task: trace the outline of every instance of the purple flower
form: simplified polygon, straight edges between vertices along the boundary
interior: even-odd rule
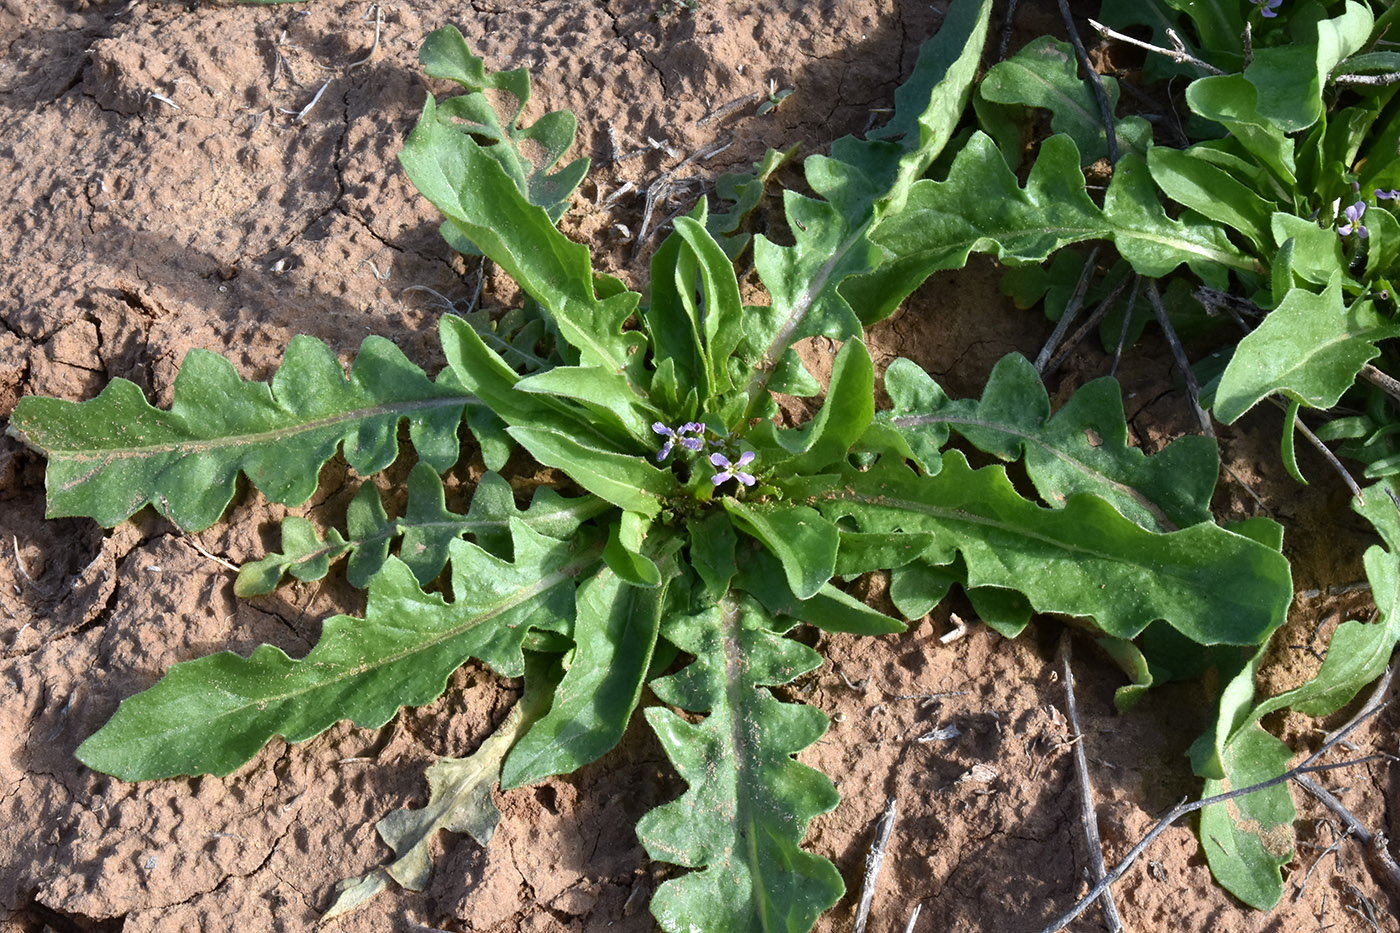
[[[699,451],[703,445],[703,436],[706,429],[704,424],[696,422],[689,422],[678,428],[673,429],[660,422],[654,422],[651,429],[657,434],[668,438],[656,456],[657,462],[664,461],[677,443],[693,452]],[[697,436],[691,437],[684,436],[692,433]]]
[[[712,478],[712,482],[717,487],[732,478],[737,480],[745,486],[753,486],[756,482],[756,478],[752,475],[739,469],[753,461],[756,455],[753,451],[745,451],[733,464],[723,453],[714,453],[710,455],[710,463],[720,470]]]
[[[1392,189],[1388,191],[1381,189],[1374,189],[1374,197],[1378,200],[1400,200],[1400,189]]]
[[[1250,0],[1254,3],[1261,6],[1261,15],[1266,18],[1273,18],[1277,16],[1277,10],[1282,4],[1283,0]]]
[[[1347,219],[1347,223],[1337,226],[1337,232],[1344,236],[1349,235],[1355,230],[1359,237],[1363,239],[1368,238],[1368,230],[1360,221],[1366,210],[1365,202],[1357,201],[1345,209],[1345,215]]]

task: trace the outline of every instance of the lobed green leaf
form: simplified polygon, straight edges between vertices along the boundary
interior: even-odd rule
[[[1066,245],[1092,239],[1110,239],[1139,274],[1161,278],[1184,262],[1209,283],[1224,287],[1227,270],[1253,271],[1256,262],[1239,250],[1217,226],[1188,216],[1173,220],[1167,216],[1152,187],[1144,161],[1129,152],[1119,162],[1100,209],[1088,196],[1077,148],[1069,137],[1057,134],[1045,140],[1023,188],[988,136],[976,131],[955,158],[945,181],[922,180],[911,188],[905,210],[883,223],[873,237],[915,286],[935,271],[962,267],[972,251],[986,252],[1010,264],[1041,262]]]
[[[1288,563],[1276,550],[1205,521],[1169,534],[1152,533],[1125,518],[1107,502],[1092,495],[1074,494],[1059,509],[1045,509],[1019,496],[1000,466],[972,470],[961,451],[946,452],[937,476],[922,476],[884,461],[867,472],[848,472],[842,485],[789,482],[787,492],[834,522],[849,522],[864,533],[928,532],[933,539],[921,558],[935,565],[950,565],[959,555],[966,563],[966,585],[1022,592],[1035,610],[1092,618],[1103,633],[1130,639],[1159,618],[1199,644],[1261,644],[1283,619],[1293,596]]]
[[[292,515],[282,521],[282,550],[242,566],[235,584],[235,594],[246,597],[273,592],[285,573],[305,582],[322,578],[335,558],[349,553],[347,580],[362,589],[386,562],[392,542],[401,537],[400,557],[422,586],[437,578],[446,564],[451,541],[469,535],[480,547],[501,558],[510,558],[510,523],[516,518],[540,534],[562,540],[574,535],[584,522],[612,508],[611,504],[592,496],[564,498],[547,486],[538,486],[528,508],[517,511],[511,486],[497,474],[488,472],[477,483],[468,513],[464,516],[447,510],[442,483],[436,472],[421,462],[410,472],[406,486],[408,499],[403,517],[389,521],[375,486],[366,483],[357,493],[347,511],[348,538],[331,528],[322,540],[308,520]]]
[[[542,537],[517,520],[511,524],[516,560],[507,563],[464,541],[451,544],[453,601],[423,592],[405,565],[392,558],[371,582],[364,619],[338,615],[324,622],[321,640],[303,660],[293,660],[278,648],[262,644],[247,659],[229,651],[174,665],[157,685],[124,701],[106,725],[80,745],[76,755],[85,765],[128,781],[207,773],[225,776],[246,762],[275,734],[295,743],[314,737],[342,718],[369,729],[383,726],[401,706],[426,704],[440,695],[450,674],[470,657],[482,658],[507,677],[523,672],[522,645],[531,625],[572,618],[574,578],[596,563],[600,549],[582,541],[564,542]]]
[[[882,265],[886,258],[869,236],[887,217],[900,215],[908,192],[949,141],[966,105],[981,57],[992,3],[988,0],[958,0],[950,5],[940,30],[922,48],[912,76],[895,94],[895,112],[889,124],[864,141],[847,136],[833,143],[830,157],[812,155],[804,164],[806,178],[817,199],[784,191],[784,209],[795,243],[789,247],[778,246],[762,234],[754,238],[754,265],[773,302],[770,309],[747,320],[742,353],[754,365],[745,387],[751,414],[756,414],[765,400],[765,389],[797,340],[817,334],[840,340],[861,335],[863,326],[889,315],[917,282],[902,291],[899,281],[885,279]],[[854,277],[878,272],[879,276],[857,287],[858,298],[845,293],[845,285]]]
[[[1360,299],[1345,307],[1340,276],[1336,276],[1324,292],[1316,294],[1300,288],[1291,290],[1283,302],[1256,329],[1241,340],[1216,390],[1213,408],[1216,418],[1231,424],[1267,395],[1279,392],[1312,408],[1326,409],[1335,405],[1365,364],[1380,354],[1376,341],[1400,335],[1400,325],[1380,315],[1371,299]]]
[[[1010,58],[991,66],[978,86],[978,93],[987,100],[1000,104],[1045,108],[1052,111],[1051,132],[1068,134],[1074,141],[1087,164],[1108,155],[1108,149],[1103,117],[1094,90],[1078,75],[1078,61],[1071,45],[1051,36],[1042,36],[1032,41]],[[1115,135],[1121,149],[1145,154],[1151,142],[1151,126],[1139,116],[1115,121]],[[1116,78],[1106,75],[1101,79],[1111,112],[1116,112],[1120,92]]]
[[[419,60],[430,77],[454,81],[465,89],[466,93],[443,101],[438,116],[449,129],[484,141],[483,150],[496,160],[530,203],[545,209],[552,220],[557,221],[569,204],[569,197],[587,174],[589,159],[579,158],[555,172],[550,173],[573,144],[577,127],[576,118],[568,111],[550,111],[531,126],[521,126],[521,118],[530,99],[530,77],[526,68],[487,74],[482,59],[472,54],[458,28],[449,25],[430,33],[419,50]],[[515,98],[516,108],[502,120],[490,98],[482,92],[489,89],[504,90]],[[444,237],[461,252],[477,253],[470,241],[462,241],[449,224],[444,226]]]
[[[1077,493],[1092,493],[1109,502],[1121,513],[1146,529],[1168,531],[1210,519],[1209,503],[1219,469],[1215,443],[1204,437],[1182,437],[1151,458],[1129,444],[1118,383],[1108,378],[1094,380],[1081,388],[1051,417],[1049,397],[1035,368],[1022,356],[1014,354],[1003,358],[992,371],[980,400],[951,400],[931,378],[913,362],[898,358],[885,373],[885,387],[892,400],[891,411],[880,414],[880,422],[902,433],[924,472],[937,472],[949,433],[954,430],[983,451],[1009,461],[1023,458],[1029,476],[1045,503],[1057,508]]]
[[[602,299],[597,295],[588,249],[560,234],[546,210],[528,201],[500,163],[471,138],[440,121],[434,101],[429,96],[419,121],[398,156],[411,181],[447,218],[450,225],[509,275],[547,311],[582,363],[622,372],[644,339],[638,331],[622,332],[622,325],[637,307],[639,295],[620,289]]]
[[[637,834],[650,857],[697,870],[661,884],[651,900],[652,913],[667,933],[760,933],[771,930],[806,930],[845,890],[840,875],[829,861],[799,848],[810,819],[835,807],[837,794],[829,779],[791,757],[823,735],[827,719],[818,709],[779,702],[763,687],[785,683],[821,664],[820,656],[802,644],[781,637],[788,625],[774,621],[754,602],[730,593],[708,609],[666,621],[664,636],[696,659],[686,668],[651,684],[662,700],[690,712],[709,714],[695,724],[662,707],[647,710],[647,717],[688,788],[682,797],[647,814],[638,823]]]
[[[21,399],[10,420],[9,433],[46,455],[49,517],[87,516],[110,528],[150,504],[185,530],[200,530],[212,526],[231,500],[240,471],[273,502],[298,505],[314,492],[320,467],[340,448],[351,467],[364,476],[386,468],[398,456],[397,426],[406,419],[418,457],[438,471],[447,470],[458,458],[457,432],[465,408],[476,403],[453,379],[430,379],[387,339],[367,337],[348,375],[328,347],[313,338],[298,335],[290,343],[283,363],[269,384],[242,380],[228,361],[204,350],[191,350],[176,377],[172,407],[166,412],[150,406],[134,383],[115,379],[94,399],[81,403],[34,397]]]

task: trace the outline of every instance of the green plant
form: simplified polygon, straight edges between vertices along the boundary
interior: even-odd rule
[[[673,15],[678,15],[683,12],[692,12],[698,9],[701,0],[663,0],[654,16],[658,19],[664,19]]]
[[[944,179],[922,181],[911,190],[906,209],[877,232],[875,241],[919,270],[960,266],[970,251],[988,252],[1015,267],[1057,258],[1047,272],[1016,271],[1007,287],[1023,302],[1054,298],[1058,308],[1082,264],[1055,254],[1075,242],[1108,239],[1135,274],[1163,278],[1183,261],[1204,286],[1241,296],[1255,317],[1236,316],[1246,334],[1222,346],[1223,367],[1203,363],[1203,401],[1223,423],[1232,423],[1266,397],[1286,403],[1282,450],[1287,467],[1299,478],[1293,441],[1300,408],[1330,411],[1350,393],[1365,414],[1346,414],[1319,427],[1320,437],[1349,441],[1342,451],[1360,458],[1378,484],[1357,492],[1353,506],[1375,526],[1385,543],[1365,555],[1380,621],[1343,623],[1316,678],[1293,692],[1255,702],[1253,686],[1264,647],[1250,660],[1223,663],[1227,681],[1218,722],[1192,749],[1208,797],[1224,788],[1254,785],[1284,773],[1290,750],[1257,724],[1267,713],[1287,707],[1319,717],[1338,710],[1381,673],[1400,638],[1394,591],[1396,574],[1394,485],[1397,383],[1368,365],[1382,355],[1382,341],[1400,335],[1393,283],[1400,272],[1400,228],[1395,213],[1400,174],[1399,56],[1383,38],[1398,16],[1392,3],[1380,3],[1379,17],[1361,3],[1189,3],[1170,0],[1125,4],[1107,0],[1103,17],[1119,27],[1135,23],[1154,27],[1161,47],[1182,38],[1181,51],[1148,60],[1145,71],[1188,75],[1186,129],[1198,140],[1180,149],[1155,144],[1147,122],[1130,115],[1105,128],[1090,85],[1079,78],[1070,46],[1046,36],[989,70],[973,98],[980,126],[954,156]],[[1201,822],[1202,847],[1217,879],[1241,900],[1263,909],[1276,903],[1284,890],[1280,867],[1292,857],[1293,806],[1287,786],[1277,785],[1230,804],[1205,808]],[[1024,147],[1026,116],[1034,108],[1050,108],[1052,135],[1042,140],[1023,187],[1014,173]],[[1100,204],[1085,189],[1082,167],[1106,155],[1111,131],[1121,153]],[[1363,371],[1390,396],[1352,388]],[[1116,107],[1119,86],[1106,76],[1105,93]],[[1178,306],[1195,304],[1181,287]]]
[[[1130,446],[1116,384],[1093,381],[1053,415],[1039,375],[1019,356],[1002,360],[979,400],[953,400],[912,361],[895,361],[883,375],[891,409],[875,410],[876,373],[862,337],[930,274],[986,249],[1011,262],[1037,262],[1072,241],[1108,238],[1139,273],[1163,277],[1184,262],[1210,283],[1259,274],[1258,260],[1208,217],[1168,214],[1154,190],[1149,139],[1120,163],[1100,206],[1085,193],[1080,150],[1070,135],[1047,138],[1023,189],[991,135],[963,139],[941,178],[923,178],[948,147],[974,86],[991,0],[959,0],[896,96],[893,119],[865,141],[847,137],[803,165],[811,194],[782,193],[790,244],[735,232],[784,154],[771,152],[749,180],[728,180],[729,212],[712,215],[703,200],[654,253],[647,298],[593,269],[587,251],[554,226],[587,163],[554,169],[574,137],[569,114],[518,124],[530,87],[524,71],[488,75],[454,28],[432,33],[419,56],[430,75],[455,81],[464,92],[439,104],[430,97],[399,158],[412,182],[443,214],[446,241],[498,264],[527,294],[524,306],[497,318],[443,316],[439,330],[447,367],[432,379],[384,339],[368,338],[347,377],[324,344],[297,337],[270,384],[243,382],[222,358],[195,350],[183,362],[170,411],[152,409],[133,385],[117,379],[88,403],[28,397],[16,408],[9,431],[48,457],[49,512],[116,524],[151,504],[184,529],[217,522],[242,472],[269,500],[296,505],[312,495],[318,468],[338,450],[361,477],[386,469],[400,454],[397,428],[406,420],[413,457],[405,512],[392,520],[369,482],[351,502],[344,533],[288,517],[281,552],[242,568],[239,593],[267,592],[285,574],[315,580],[344,556],[348,580],[369,590],[364,618],[332,617],[305,659],[263,645],[247,659],[228,652],[176,665],[78,749],[85,764],[129,781],[236,770],[274,735],[302,742],[343,718],[368,728],[440,695],[451,672],[471,657],[526,685],[515,711],[472,757],[434,765],[427,808],[393,813],[378,825],[396,860],[344,885],[331,913],[348,910],[392,880],[417,889],[427,881],[427,839],[444,827],[487,841],[498,817],[488,792],[570,772],[615,746],[648,685],[663,704],[643,711],[689,790],[643,818],[637,831],[651,858],[692,869],[658,888],[651,910],[666,930],[805,930],[844,890],[833,864],[800,847],[809,820],[838,803],[831,781],[791,757],[823,734],[825,716],[770,692],[822,663],[817,652],[786,636],[799,621],[832,631],[892,635],[905,625],[850,596],[839,585],[868,573],[889,573],[893,606],[917,619],[960,585],[988,624],[1013,636],[1037,613],[1063,613],[1094,634],[1134,677],[1119,693],[1124,706],[1160,678],[1192,674],[1206,657],[1244,672],[1286,614],[1292,591],[1278,526],[1263,519],[1220,528],[1207,509],[1219,461],[1211,441],[1184,437],[1151,458]],[[445,509],[440,474],[456,465],[464,422],[488,467],[464,516]],[[521,507],[499,473],[517,448],[568,479]],[[842,342],[825,388],[804,369],[794,346],[814,335]],[[1227,768],[1249,704],[1235,691],[1210,747]],[[769,304],[743,305],[732,258],[748,248]],[[780,423],[774,393],[822,398],[803,424]],[[960,443],[1022,467],[1030,485],[1020,491],[1001,465],[972,468]],[[1368,668],[1318,680],[1328,703],[1347,692]],[[502,117],[485,91],[506,90],[520,106]]]
[[[756,115],[761,116],[776,111],[781,102],[794,92],[795,88],[779,88],[777,80],[769,79],[767,86],[767,94],[765,99],[761,102],[756,110]]]

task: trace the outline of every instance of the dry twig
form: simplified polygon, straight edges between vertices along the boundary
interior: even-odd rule
[[[1058,0],[1059,8],[1080,65],[1084,70],[1093,89],[1099,105],[1101,117],[1105,129],[1109,163],[1115,166],[1119,156],[1116,134],[1116,119],[1101,77],[1095,69],[1089,59],[1081,39],[1067,0]]]
[[[1211,438],[1215,437],[1210,417],[1200,405],[1200,389],[1193,369],[1164,307],[1158,290],[1154,281],[1148,281],[1147,292],[1157,320],[1168,342],[1178,366],[1182,369],[1191,403],[1204,434]]]
[[[1170,826],[1182,817],[1206,807],[1251,794],[1296,779],[1302,775],[1354,766],[1377,760],[1390,760],[1388,755],[1370,755],[1335,763],[1315,764],[1316,760],[1343,741],[1348,735],[1382,708],[1382,703],[1362,710],[1344,727],[1331,735],[1319,749],[1302,762],[1275,778],[1194,801],[1184,801],[1163,816],[1114,868],[1068,911],[1043,928],[1042,933],[1056,933],[1072,922],[1109,889],[1111,885],[1122,877],[1142,853]]]
[[[877,824],[875,837],[865,858],[865,870],[860,899],[852,933],[864,933],[873,901],[879,876],[897,815],[897,798],[891,796],[883,813]]]
[[[1174,49],[1165,49],[1116,31],[1092,19],[1088,19],[1089,24],[1105,38],[1112,38],[1167,57],[1176,62],[1189,64],[1212,75],[1223,75],[1225,72],[1187,52],[1184,43],[1174,30],[1168,30],[1167,34],[1173,41]]]
[[[1054,329],[1034,362],[1037,372],[1043,375],[1047,365],[1076,317],[1082,305],[1095,269],[1099,249],[1097,245],[1089,254],[1073,292],[1068,300]]]
[[[1087,336],[1090,330],[1098,326],[1108,315],[1130,281],[1134,280],[1136,276],[1126,275],[1100,303],[1090,315],[1063,344],[1046,365],[1042,377],[1052,376],[1069,355]],[[1126,321],[1131,317],[1131,308],[1136,296],[1136,290],[1128,306]]]
[[[1089,776],[1081,726],[1078,718],[1071,661],[1072,638],[1066,629],[1061,637],[1062,669],[1066,694],[1066,709],[1072,734],[1073,755],[1081,803],[1081,824],[1084,832],[1090,863],[1092,881],[1096,883],[1102,880],[1106,875],[1091,782]],[[1121,933],[1123,926],[1110,889],[1105,889],[1101,907],[1110,933]]]

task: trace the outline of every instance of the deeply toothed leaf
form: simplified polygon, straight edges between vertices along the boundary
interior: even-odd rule
[[[471,53],[459,29],[447,25],[427,35],[418,57],[428,76],[457,82],[466,92],[443,101],[439,113],[444,124],[453,131],[471,135],[482,141],[482,150],[497,161],[529,202],[543,208],[556,222],[568,206],[570,194],[578,187],[588,171],[589,159],[580,158],[551,173],[575,140],[577,120],[569,111],[552,111],[527,127],[520,122],[530,98],[530,77],[526,68],[488,74],[481,59]],[[484,92],[489,89],[504,90],[515,98],[515,110],[502,115]]]
[[[529,508],[517,511],[511,486],[496,473],[484,473],[475,490],[467,516],[447,510],[441,478],[422,462],[411,470],[406,484],[408,499],[403,517],[388,520],[376,488],[366,483],[353,499],[347,511],[348,537],[331,528],[321,540],[308,520],[289,515],[282,524],[282,551],[241,566],[235,585],[236,594],[245,597],[273,592],[285,573],[305,582],[323,578],[334,558],[350,553],[346,577],[353,586],[364,587],[386,562],[392,542],[401,538],[399,555],[421,585],[438,577],[447,561],[451,541],[469,535],[488,552],[508,558],[510,554],[510,521],[517,518],[542,535],[562,539],[574,534],[582,523],[610,508],[610,504],[593,496],[563,498],[548,487],[538,487]]]
[[[81,403],[42,398],[22,398],[11,419],[9,431],[46,455],[50,517],[89,516],[106,526],[116,525],[146,505],[153,505],[183,529],[200,530],[214,523],[231,500],[240,471],[272,501],[294,506],[306,500],[316,488],[319,468],[340,448],[351,467],[364,476],[386,468],[398,455],[397,426],[406,419],[418,457],[441,472],[458,458],[457,432],[464,408],[473,402],[453,379],[431,380],[390,341],[376,337],[367,338],[348,376],[327,346],[308,336],[294,337],[271,384],[243,381],[228,361],[204,350],[190,351],[177,377],[170,410],[152,408],[135,385],[118,378],[93,400]]]
[[[1093,618],[1104,634],[1130,639],[1157,618],[1199,643],[1253,645],[1269,634],[1284,617],[1292,595],[1288,562],[1275,550],[1207,522],[1167,534],[1152,533],[1128,520],[1102,499],[1082,494],[1071,496],[1060,509],[1047,509],[1020,497],[999,465],[973,471],[960,451],[949,451],[937,476],[919,476],[904,467],[882,464],[866,473],[849,471],[840,483],[793,481],[788,488],[833,522],[850,520],[860,532],[930,532],[934,540],[921,557],[940,566],[964,558],[967,584],[1021,591],[1036,610]]]
[[[637,833],[650,857],[698,870],[664,883],[653,896],[652,913],[667,933],[759,933],[772,930],[805,931],[843,892],[842,878],[829,861],[799,848],[810,819],[836,806],[837,794],[828,778],[791,757],[818,739],[826,729],[826,716],[814,708],[779,702],[763,687],[785,683],[820,664],[820,656],[800,643],[781,637],[788,624],[775,622],[753,602],[730,594],[710,609],[666,623],[665,637],[696,658],[686,669],[652,683],[662,700],[691,712],[708,714],[694,724],[662,707],[649,709],[646,716],[689,789],[679,799],[650,812],[638,822]]]
[[[981,449],[1004,460],[1024,459],[1027,471],[1041,497],[1052,506],[1060,506],[1076,493],[1097,494],[1140,525],[1155,530],[1170,530],[1210,519],[1209,504],[1219,467],[1215,444],[1205,437],[1182,437],[1151,458],[1129,443],[1119,387],[1113,379],[1094,380],[1079,389],[1053,417],[1048,396],[1036,369],[1023,357],[1012,354],[997,363],[979,400],[951,400],[923,370],[908,360],[896,360],[886,371],[885,384],[893,406],[880,420],[903,433],[924,470],[935,471],[951,429]]]
[[[560,234],[546,210],[528,201],[499,161],[467,135],[441,122],[431,96],[419,121],[400,153],[400,162],[417,189],[448,217],[449,228],[468,240],[507,273],[546,310],[576,353],[573,361],[621,372],[644,339],[638,331],[622,332],[622,324],[637,307],[638,294],[623,290],[604,298],[598,298],[588,249]]]
[[[1161,278],[1185,262],[1209,283],[1224,288],[1227,270],[1254,270],[1257,262],[1232,244],[1221,229],[1199,218],[1169,219],[1154,189],[1142,159],[1130,153],[1119,160],[1100,209],[1088,195],[1077,148],[1068,136],[1056,135],[1045,139],[1023,188],[990,138],[975,132],[956,157],[945,181],[922,180],[912,187],[905,210],[882,225],[873,237],[892,257],[889,275],[907,275],[907,293],[935,271],[962,267],[971,252],[984,252],[1010,263],[1041,262],[1063,246],[1087,240],[1111,240],[1139,274]]]
[[[900,212],[911,187],[947,144],[966,104],[980,60],[992,4],[987,0],[952,3],[938,32],[922,48],[912,76],[895,94],[895,113],[889,124],[864,141],[847,136],[833,143],[830,157],[811,156],[803,166],[815,198],[784,191],[784,210],[796,243],[782,247],[760,234],[753,239],[755,269],[772,299],[771,308],[753,309],[745,321],[745,337],[739,353],[754,365],[746,386],[751,411],[758,411],[764,390],[790,356],[788,347],[803,337],[821,334],[838,340],[860,335],[861,327],[891,314],[908,291],[895,294],[892,284],[880,278],[878,287],[867,287],[861,295],[878,294],[878,300],[855,300],[845,293],[846,279],[861,275],[883,275],[884,255],[871,239],[872,231]]]
[[[343,718],[368,729],[383,726],[402,706],[427,704],[440,695],[450,674],[470,657],[482,658],[507,677],[523,672],[522,644],[532,623],[573,617],[574,578],[597,561],[598,548],[542,537],[517,520],[512,524],[515,562],[506,562],[462,541],[451,544],[453,600],[422,592],[406,565],[391,559],[370,585],[365,619],[337,616],[324,622],[321,640],[303,660],[292,659],[276,647],[261,645],[248,659],[228,651],[175,665],[157,685],[124,701],[109,722],[80,746],[77,757],[90,767],[129,781],[186,774],[227,775],[247,761],[275,734],[293,743],[311,738]]]

